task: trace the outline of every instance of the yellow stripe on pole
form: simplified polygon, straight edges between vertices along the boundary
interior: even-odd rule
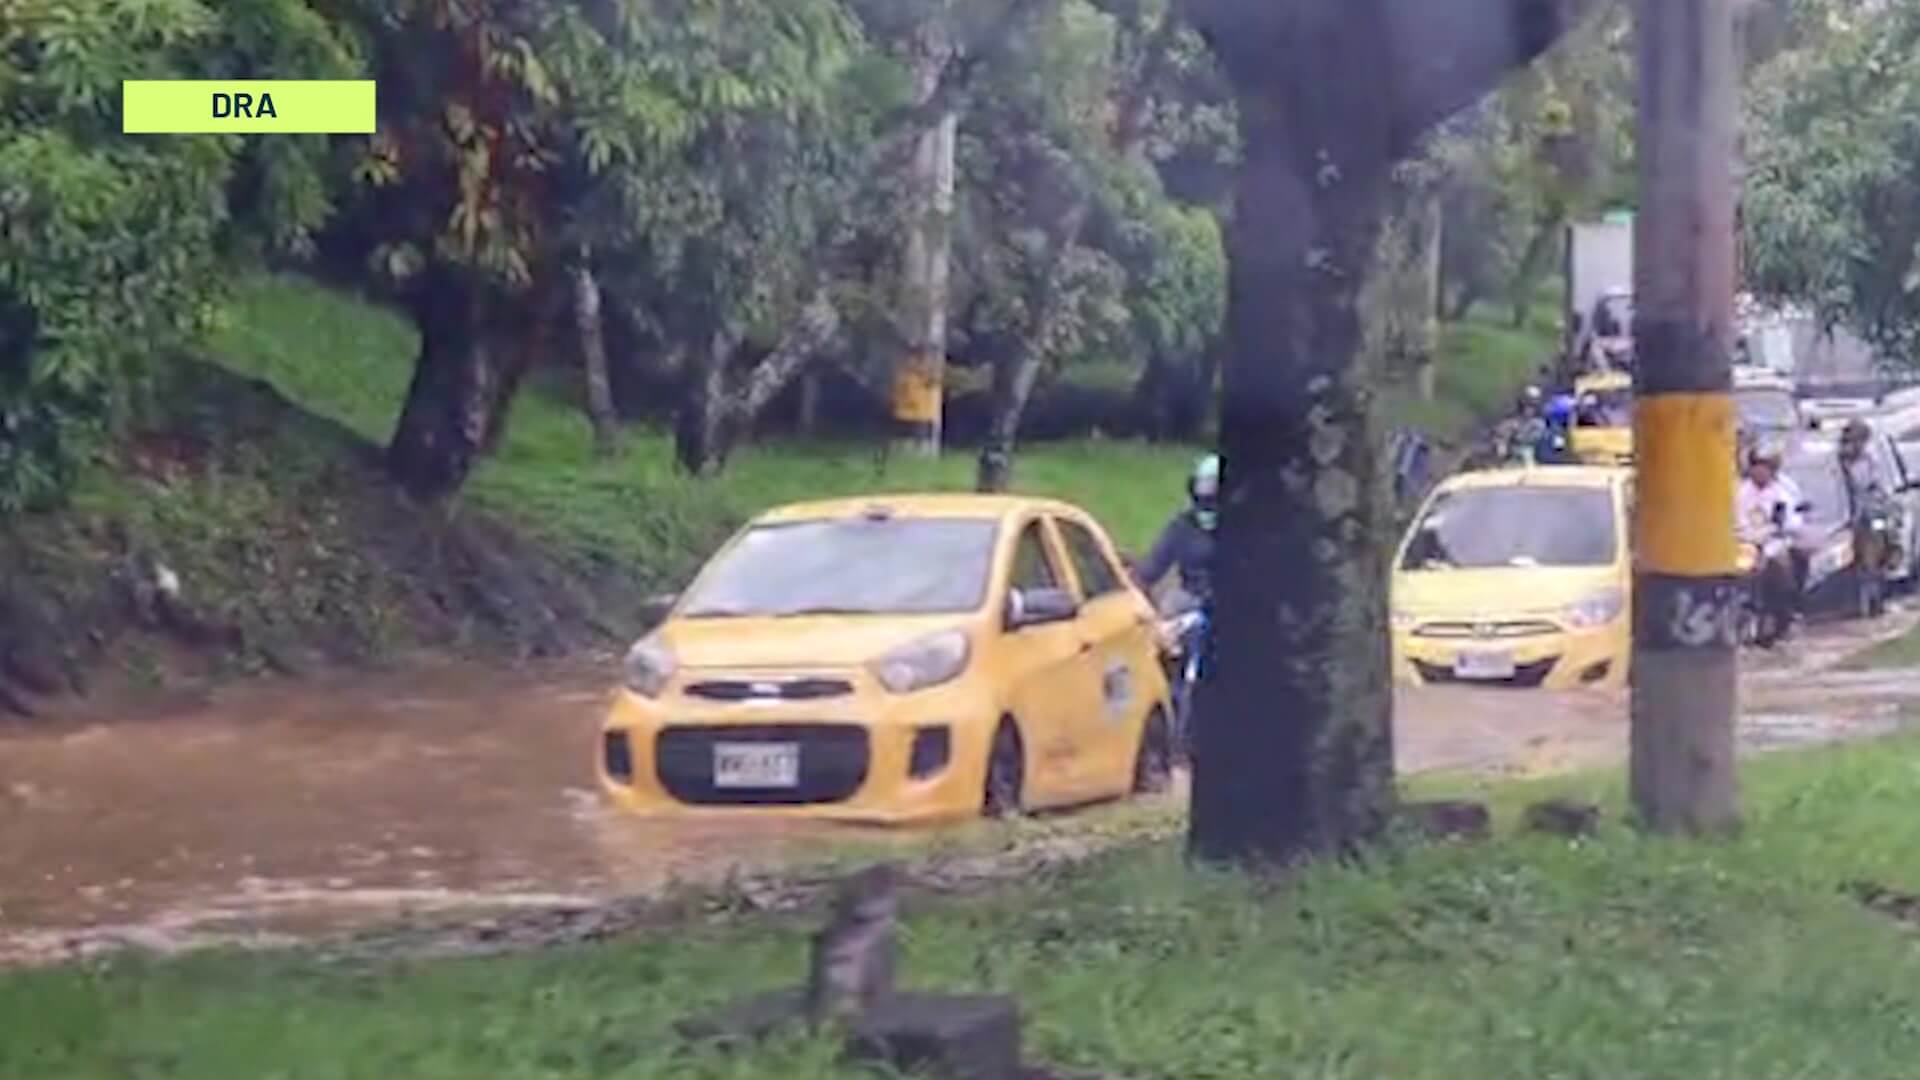
[[[1637,459],[1635,541],[1638,564],[1648,572],[1678,576],[1707,577],[1735,575],[1738,554],[1733,517],[1736,477],[1736,408],[1730,394],[1717,392],[1656,394],[1639,398],[1634,405],[1635,454]]]

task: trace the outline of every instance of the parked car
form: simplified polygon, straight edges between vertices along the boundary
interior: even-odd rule
[[[1401,542],[1391,582],[1393,663],[1397,681],[1412,685],[1464,682],[1564,688],[1586,685],[1624,686],[1630,674],[1631,566],[1628,529],[1632,471],[1613,467],[1559,466],[1482,471],[1456,475],[1438,486]]]
[[[918,822],[1081,803],[1165,786],[1170,772],[1169,699],[1153,607],[1124,570],[1108,535],[1088,513],[1062,502],[1008,496],[923,495],[808,503],[764,513],[739,531],[705,566],[656,629],[633,647],[604,729],[597,765],[604,790],[622,807],[645,813],[760,813],[888,823]]]

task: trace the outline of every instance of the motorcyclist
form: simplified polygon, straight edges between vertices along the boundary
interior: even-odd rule
[[[1181,587],[1195,602],[1204,605],[1212,599],[1212,567],[1218,511],[1220,460],[1217,454],[1208,454],[1197,462],[1188,480],[1189,505],[1177,513],[1164,527],[1144,563],[1137,568],[1136,576],[1144,590],[1152,593],[1168,574],[1178,568]]]
[[[1802,497],[1795,484],[1780,473],[1781,454],[1774,446],[1757,446],[1749,452],[1747,473],[1736,494],[1736,533],[1739,540],[1755,547],[1759,555],[1755,569],[1761,601],[1785,621],[1798,617],[1803,575],[1793,542],[1803,524],[1801,509]]]
[[[1838,456],[1846,476],[1850,490],[1860,499],[1885,495],[1887,488],[1876,461],[1866,450],[1872,434],[1871,426],[1863,419],[1853,418],[1845,425],[1839,441]]]
[[[1882,548],[1881,537],[1866,524],[1874,518],[1888,515],[1890,501],[1889,488],[1876,460],[1866,451],[1872,435],[1871,426],[1863,419],[1855,418],[1848,421],[1841,434],[1837,454],[1847,484],[1850,504],[1855,510],[1855,527],[1862,557],[1861,565],[1880,566],[1888,554]]]
[[[1541,464],[1571,464],[1577,460],[1572,450],[1571,433],[1575,410],[1575,400],[1571,394],[1558,394],[1547,402],[1533,453],[1534,461]]]
[[[1174,516],[1163,529],[1145,562],[1135,569],[1135,579],[1150,595],[1169,573],[1178,569],[1181,589],[1204,616],[1189,629],[1187,638],[1179,643],[1179,654],[1198,657],[1204,666],[1211,644],[1212,573],[1215,547],[1221,464],[1218,455],[1208,454],[1197,462],[1188,480],[1189,505]],[[1191,735],[1186,729],[1187,717],[1176,716],[1176,755],[1191,758]]]
[[[1496,455],[1501,461],[1531,464],[1545,428],[1543,416],[1544,396],[1538,385],[1528,384],[1520,394],[1513,413],[1498,424],[1494,432],[1494,446]]]

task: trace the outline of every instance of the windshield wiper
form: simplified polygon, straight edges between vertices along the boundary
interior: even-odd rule
[[[784,609],[771,613],[775,617],[781,618],[834,615],[868,615],[877,613],[872,609],[868,608],[827,605],[816,605],[796,608]]]

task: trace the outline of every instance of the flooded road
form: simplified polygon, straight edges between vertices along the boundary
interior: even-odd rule
[[[117,943],[156,946],[213,935],[297,935],[438,914],[589,905],[685,882],[717,883],[734,870],[827,857],[850,844],[925,847],[929,836],[796,823],[654,823],[610,812],[592,785],[591,761],[610,663],[495,674],[461,669],[234,687],[157,717],[79,703],[42,728],[0,731],[0,963],[47,960]],[[1402,773],[1437,769],[1536,774],[1619,759],[1626,744],[1625,695],[1430,688],[1401,695],[1397,739]],[[1903,615],[1869,631],[1854,627],[1817,632],[1788,655],[1749,669],[1746,738],[1757,748],[1885,729],[1915,687],[1898,675],[1824,673],[1837,658],[1912,621]]]

